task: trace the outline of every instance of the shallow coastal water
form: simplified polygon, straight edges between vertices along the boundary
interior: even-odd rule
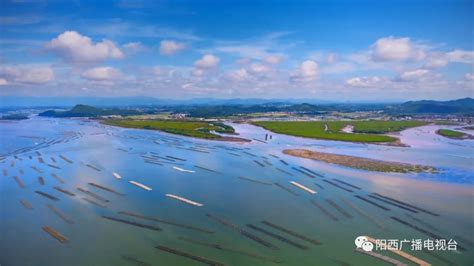
[[[427,235],[395,221],[393,216],[448,239],[455,239],[466,251],[439,251],[435,255],[420,251],[402,250],[436,265],[446,264],[443,259],[465,266],[473,263],[472,231],[473,223],[473,140],[448,140],[434,134],[438,126],[428,126],[402,131],[398,137],[411,147],[394,147],[306,139],[276,134],[247,124],[232,124],[243,138],[264,140],[265,134],[271,134],[273,138],[265,143],[254,141],[246,144],[193,139],[154,131],[118,128],[100,125],[96,122],[77,119],[48,119],[36,117],[30,120],[1,123],[0,155],[5,157],[0,164],[0,171],[6,170],[7,174],[0,173],[0,265],[135,265],[121,256],[127,256],[156,265],[201,265],[194,261],[158,250],[154,246],[163,245],[208,258],[229,265],[276,265],[271,262],[183,241],[178,237],[186,237],[198,241],[216,244],[283,260],[281,265],[340,265],[344,262],[354,265],[382,264],[377,259],[354,252],[354,239],[361,234],[381,239],[428,239]],[[288,148],[305,148],[384,160],[431,165],[440,169],[440,174],[392,174],[367,172],[285,155],[280,152]],[[353,196],[358,195],[366,198],[369,193],[378,193],[424,208],[441,216],[435,216],[421,212],[415,213],[378,201],[388,212]],[[206,214],[216,215],[277,246],[278,250],[270,249],[209,218]],[[127,211],[211,230],[212,234],[121,215],[118,211]],[[263,225],[263,219],[319,241],[322,245],[315,245]],[[302,250],[249,228],[246,224],[253,224],[306,246],[308,250]],[[78,186],[108,198],[107,208],[102,208],[85,201],[89,196],[78,191]],[[110,216],[160,227],[162,231],[154,231],[105,219],[101,215]],[[68,238],[70,242],[63,245],[42,230],[42,226],[50,226]],[[164,194],[175,194],[205,205],[198,207],[168,198]],[[69,225],[48,208],[51,203],[75,222]],[[334,178],[361,188],[349,192],[327,182],[337,183]],[[122,196],[92,187],[90,181],[126,194]],[[291,185],[292,180],[317,191],[315,196]],[[301,166],[324,176],[312,178],[301,172]],[[127,182],[133,180],[153,188],[149,192]],[[54,202],[34,192],[44,191],[60,199]],[[23,198],[32,204],[33,210],[28,210],[20,202]],[[333,220],[312,202],[312,200],[338,219]],[[56,185],[76,195],[70,196],[55,190]],[[388,252],[381,252],[406,263],[411,262]],[[17,176],[24,182],[24,188],[19,187],[13,176]],[[45,185],[40,185],[38,176],[44,177]],[[343,209],[349,216],[338,210],[331,202]],[[52,174],[65,180],[62,185]],[[178,171],[174,166],[195,172]],[[118,179],[113,176],[114,171],[124,178]],[[162,166],[146,160],[161,161]],[[292,192],[285,190],[273,183],[278,183]],[[68,163],[60,154],[73,162]]]

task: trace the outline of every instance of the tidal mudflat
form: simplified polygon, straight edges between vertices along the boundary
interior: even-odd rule
[[[385,263],[378,258],[355,252],[354,239],[361,234],[380,239],[419,239],[436,238],[455,239],[459,245],[457,251],[404,251],[422,261],[435,265],[457,264],[462,265],[472,264],[473,253],[472,232],[472,204],[473,200],[472,159],[473,141],[443,138],[434,133],[440,128],[432,125],[404,130],[396,136],[411,147],[396,147],[322,140],[312,140],[272,133],[262,128],[246,124],[231,124],[242,138],[262,140],[267,133],[273,135],[269,141],[227,142],[183,137],[156,131],[113,127],[85,119],[34,118],[26,120],[1,123],[0,186],[1,204],[0,235],[0,265],[308,265],[370,265]],[[285,149],[308,149],[368,158],[431,166],[437,169],[438,173],[379,173],[290,156],[281,152]],[[413,260],[383,250],[380,254],[413,266]]]

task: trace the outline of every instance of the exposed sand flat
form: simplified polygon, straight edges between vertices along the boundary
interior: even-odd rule
[[[317,192],[309,188],[298,183],[294,181],[290,181],[291,184],[311,194],[316,194]]]
[[[191,170],[184,169],[176,166],[173,166],[173,169],[183,172],[191,173],[195,173],[195,171]]]
[[[118,179],[122,179],[122,177],[117,173],[115,172],[111,174],[113,175],[113,176]]]
[[[398,172],[396,173],[421,172],[436,173],[436,169],[430,166],[416,165],[405,163],[384,161],[353,156],[319,152],[303,149],[285,149],[283,153],[294,156],[316,160],[340,165],[353,168],[382,172]]]
[[[191,205],[197,206],[199,207],[204,206],[203,204],[187,199],[182,197],[171,194],[166,194],[167,197],[171,198],[187,203]]]
[[[129,183],[130,183],[145,190],[150,191],[153,189],[149,187],[138,182],[134,181],[129,181]]]

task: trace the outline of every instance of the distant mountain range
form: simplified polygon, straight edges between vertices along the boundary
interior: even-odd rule
[[[407,114],[469,114],[474,115],[474,99],[470,98],[465,98],[461,99],[447,101],[433,101],[429,100],[415,101],[411,101],[398,105],[396,105],[389,109],[390,112],[402,113]]]
[[[91,106],[79,104],[69,110],[65,111],[60,111],[50,110],[40,113],[39,116],[54,117],[95,117],[113,115],[123,115],[123,116],[144,114],[141,112],[136,110],[122,109],[113,108],[111,109],[107,109],[99,108]]]
[[[138,109],[149,111],[157,108],[175,112],[185,112],[197,117],[221,116],[259,112],[271,112],[280,111],[313,114],[328,111],[343,111],[347,112],[358,111],[384,111],[390,114],[406,115],[413,114],[459,114],[474,115],[474,99],[468,98],[446,101],[435,101],[431,100],[411,101],[400,103],[338,103],[304,99],[306,100],[292,99],[287,100],[277,99],[199,99],[187,100],[171,100],[142,97],[108,98],[90,97],[80,97],[76,98],[66,97],[35,98],[27,97],[0,97],[0,108],[8,108],[8,106],[15,106],[20,108],[31,107],[69,108],[75,106],[72,110],[65,112],[49,111],[42,114],[49,116],[91,116],[87,114],[109,115],[120,113],[136,114]]]

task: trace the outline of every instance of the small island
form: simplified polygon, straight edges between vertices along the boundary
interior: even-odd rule
[[[158,130],[169,133],[179,135],[204,139],[226,141],[247,142],[251,141],[243,138],[229,136],[223,136],[218,134],[237,135],[233,127],[224,124],[219,122],[212,122],[188,120],[149,120],[127,119],[106,119],[101,121],[102,123],[108,125],[129,128],[133,128],[154,130]]]
[[[5,115],[0,117],[0,120],[26,120],[30,118],[26,115],[22,114],[12,114],[10,115]]]
[[[60,117],[64,118],[69,117],[92,117],[92,118],[104,116],[122,116],[139,115],[144,113],[137,110],[131,109],[123,109],[113,108],[109,109],[93,107],[88,105],[78,104],[71,109],[64,111],[50,110],[40,113],[39,116],[52,117]]]
[[[360,157],[319,152],[303,149],[286,149],[282,153],[298,157],[305,158],[339,165],[357,169],[361,169],[370,171],[400,173],[418,173],[422,172],[431,173],[436,173],[437,171],[434,167],[428,166],[408,164],[406,163],[394,162],[371,159]]]
[[[435,132],[439,135],[448,138],[461,140],[466,139],[474,139],[474,137],[471,135],[463,132],[447,129],[440,129]]]
[[[395,121],[373,120],[361,121],[350,120],[346,121],[258,121],[251,123],[276,133],[308,138],[351,142],[384,144],[401,146],[399,139],[385,134],[392,132],[398,132],[403,130],[409,128],[427,125],[427,122],[419,121]]]

